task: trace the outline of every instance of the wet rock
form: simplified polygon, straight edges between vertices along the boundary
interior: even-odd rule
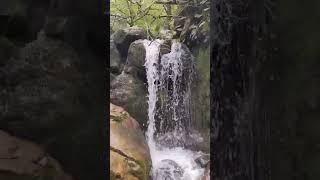
[[[20,180],[21,179],[34,179],[32,178],[44,179],[45,178],[53,180],[72,180],[71,176],[65,173],[60,165],[56,160],[51,157],[47,155],[45,151],[37,145],[28,141],[19,139],[15,137],[11,136],[3,131],[0,131],[0,179]]]
[[[143,129],[145,129],[148,117],[147,114],[148,105],[147,104],[147,98],[146,96],[147,94],[145,85],[142,82],[131,75],[123,72],[123,73],[119,75],[111,82],[110,89],[110,100],[113,104],[124,107],[131,115],[133,117],[137,120]]]
[[[113,39],[122,57],[126,58],[128,53],[128,51],[130,44],[136,40],[142,39],[146,39],[147,37],[147,33],[143,28],[133,27],[129,27],[131,28],[127,28],[116,31],[112,36],[111,39]]]
[[[120,107],[112,104],[110,104],[110,173],[110,179],[143,180],[147,180],[151,166],[151,160],[148,147],[143,134],[137,121],[130,116],[130,114]]]
[[[120,74],[122,70],[122,65],[123,65],[122,63],[120,54],[113,41],[114,40],[110,40],[110,71],[115,74]]]
[[[124,71],[129,74],[133,75],[133,76],[138,78],[141,80],[145,81],[146,79],[146,73],[144,65],[145,61],[146,54],[146,50],[144,46],[144,41],[142,40],[138,40],[131,43],[131,44],[128,51],[128,55],[125,67],[124,66]]]
[[[204,154],[199,157],[195,159],[195,161],[201,168],[205,168],[210,162],[210,155],[208,154]]]
[[[210,180],[210,163],[208,163],[205,169],[204,174],[201,178],[201,180]]]
[[[172,42],[171,40],[164,40],[163,44],[160,45],[160,53],[161,57],[162,55],[167,54],[171,52],[171,48]]]
[[[183,169],[174,161],[173,160],[165,159],[166,160],[162,160],[156,168],[155,179],[153,180],[180,180],[182,177],[184,173]]]

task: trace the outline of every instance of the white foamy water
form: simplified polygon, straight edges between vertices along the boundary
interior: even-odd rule
[[[146,133],[147,141],[149,146],[153,169],[151,173],[154,179],[155,180],[161,180],[167,178],[173,180],[200,180],[200,179],[204,172],[203,168],[198,167],[194,160],[201,155],[201,152],[196,152],[179,147],[169,148],[160,147],[154,138],[156,130],[155,123],[156,106],[157,98],[157,93],[159,89],[159,85],[164,85],[158,80],[162,80],[164,73],[159,71],[160,59],[159,61],[160,48],[161,40],[157,40],[153,41],[145,40],[144,45],[146,49],[146,60],[145,64],[147,77],[148,87],[148,115],[149,121],[148,128]],[[181,72],[179,65],[182,64],[178,62],[180,60],[181,52],[177,48],[179,44],[172,44],[172,52],[175,53],[171,55],[177,62],[176,62],[171,59],[168,59],[174,63],[174,71]],[[168,69],[168,64],[163,64],[164,69]],[[176,83],[175,79],[178,78],[173,78],[174,83]],[[179,119],[175,117],[176,115],[175,111],[174,114],[175,119]],[[177,131],[174,133],[178,133],[182,131]],[[177,72],[173,75],[177,76]],[[175,89],[174,90],[174,94],[176,94]],[[181,125],[180,127],[175,127],[181,129]],[[180,106],[177,103],[176,106]]]

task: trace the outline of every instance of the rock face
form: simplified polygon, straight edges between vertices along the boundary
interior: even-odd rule
[[[141,81],[130,74],[123,72],[123,73],[115,77],[115,79],[111,82],[110,89],[110,99],[111,103],[124,107],[139,123],[143,128],[146,126],[147,119],[148,119],[147,115],[147,111],[148,107],[147,104],[146,89]]]
[[[148,147],[143,134],[138,123],[122,108],[116,105],[110,104],[110,172],[110,179],[113,180],[117,179],[136,180],[149,180],[149,173],[151,165],[151,161]]]
[[[123,62],[122,62],[120,54],[117,48],[116,47],[115,42],[114,44],[113,40],[110,40],[110,72],[116,74],[120,74],[122,70],[122,68]]]
[[[71,176],[67,175],[63,170],[59,163],[54,159],[46,154],[39,146],[30,142],[16,138],[0,130],[0,179],[20,180],[21,179],[29,180],[36,178],[40,179],[63,180],[72,180]]]
[[[145,30],[143,28],[133,27],[129,27],[131,28],[122,29],[115,32],[111,37],[114,41],[119,50],[122,57],[127,57],[128,51],[130,44],[136,40],[142,39],[146,39],[147,38],[147,34]]]
[[[138,79],[145,80],[146,78],[146,73],[144,65],[145,61],[146,54],[146,50],[144,46],[144,41],[142,40],[138,40],[131,43],[131,44],[128,51],[128,55],[125,67],[124,68],[124,72],[131,74],[135,77],[140,78]]]
[[[20,138],[23,138],[44,146],[50,155],[59,161],[62,165],[74,178],[79,180],[98,179],[105,177],[103,166],[104,160],[100,157],[103,152],[103,141],[100,141],[103,127],[102,122],[104,115],[105,97],[104,77],[106,56],[105,49],[105,18],[103,14],[100,1],[94,0],[89,2],[82,0],[77,1],[71,0],[35,0],[29,1],[15,0],[0,1],[0,129]]]
[[[101,82],[96,76],[91,73],[92,66],[81,59],[73,48],[61,41],[48,38],[41,38],[28,44],[23,48],[18,50],[18,57],[12,57],[4,64],[0,66],[0,125],[1,129],[13,134],[46,146],[50,154],[63,164],[66,169],[76,177],[89,178],[97,165],[99,160],[97,153],[100,148],[99,143],[98,126],[100,126],[97,120],[100,113],[97,109],[94,104],[100,102],[102,92],[99,92],[99,86],[93,82]],[[89,166],[78,162],[79,156],[85,161],[92,166]],[[92,146],[86,146],[89,142]]]

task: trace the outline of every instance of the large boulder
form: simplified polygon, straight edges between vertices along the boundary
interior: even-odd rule
[[[101,80],[91,73],[101,70],[91,67],[94,62],[92,58],[87,62],[80,58],[76,52],[68,45],[61,41],[48,38],[43,38],[30,43],[20,50],[20,53],[17,58],[12,58],[0,68],[0,125],[1,129],[11,133],[16,136],[25,138],[34,142],[45,145],[51,155],[64,165],[67,171],[71,173],[76,179],[87,179],[89,178],[98,179],[98,168],[100,160],[97,151],[102,148],[99,141],[100,134],[97,130],[102,125],[98,122],[103,116],[103,109],[98,107],[103,107],[104,102],[101,99],[102,89],[100,93]],[[87,163],[78,163],[80,159]]]
[[[146,88],[142,81],[141,81],[130,74],[128,74],[124,72],[123,71],[120,75],[116,76],[114,80],[111,82],[110,89],[110,102],[116,105],[124,107],[131,115],[133,117],[137,120],[144,130],[146,128],[148,116],[147,113],[148,106],[147,103],[147,99],[146,94],[147,96]]]
[[[124,109],[116,105],[110,104],[110,179],[113,180],[117,179],[136,180],[149,180],[149,172],[151,168],[151,160],[148,147],[144,136],[137,121],[130,116]]]
[[[72,180],[71,176],[70,176],[64,172],[60,164],[54,159],[48,155],[47,155],[45,151],[37,145],[28,141],[16,138],[8,134],[3,131],[0,131],[0,179],[20,180],[21,179],[29,180],[34,179],[40,179],[63,180]]]
[[[128,52],[127,60],[124,69],[125,72],[134,76],[144,81],[145,79],[146,81],[146,74],[145,67],[144,67],[146,55],[146,51],[144,43],[145,43],[144,40],[138,40],[131,43]]]
[[[115,32],[111,37],[111,39],[113,39],[116,45],[119,50],[122,57],[127,57],[128,51],[130,44],[136,40],[142,39],[146,39],[147,37],[147,33],[143,28],[135,27],[128,27],[130,28],[121,29]]]

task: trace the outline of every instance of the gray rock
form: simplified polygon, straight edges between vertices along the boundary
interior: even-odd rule
[[[115,43],[122,57],[126,58],[128,53],[128,51],[130,44],[136,40],[142,39],[146,39],[147,37],[147,33],[144,29],[136,27],[129,27],[131,28],[127,28],[116,31],[111,37]]]
[[[131,43],[131,44],[128,51],[128,55],[126,63],[124,68],[124,72],[125,72],[139,78],[144,81],[146,78],[146,73],[144,65],[145,61],[146,51],[143,40],[138,40]]]
[[[170,53],[171,51],[172,40],[165,40],[163,44],[160,45],[160,54],[162,57],[162,55]]]
[[[122,65],[121,58],[120,54],[115,45],[113,41],[114,40],[110,40],[110,71],[115,74],[120,74],[122,70]]]
[[[167,159],[163,160],[162,160],[158,166],[156,168],[155,179],[153,180],[180,180],[182,177],[184,173],[184,171],[175,161]]]
[[[141,81],[137,79],[133,76],[129,74],[123,72],[123,73],[119,75],[111,82],[110,89],[110,101],[114,104],[122,107],[127,111],[129,112],[131,116],[137,120],[144,130],[145,130],[146,123],[148,118],[147,117],[147,98],[146,96],[147,94],[145,85]]]
[[[210,162],[210,155],[208,154],[204,154],[199,157],[195,159],[195,161],[201,168],[205,168]]]

